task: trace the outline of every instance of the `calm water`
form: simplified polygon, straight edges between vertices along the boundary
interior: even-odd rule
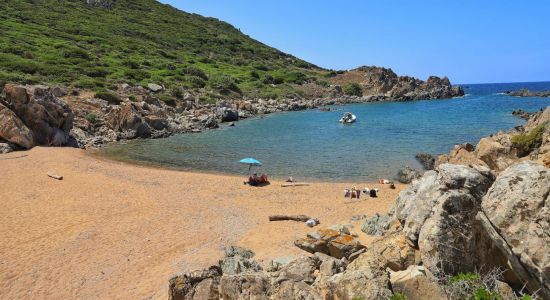
[[[247,168],[237,163],[243,157],[255,157],[265,164],[259,171],[281,178],[291,175],[301,180],[328,180],[333,181],[356,180],[374,180],[381,177],[389,178],[394,176],[399,168],[405,165],[419,167],[413,156],[420,151],[435,154],[448,153],[452,146],[467,141],[475,144],[480,138],[500,130],[506,130],[524,122],[511,115],[512,110],[519,108],[529,111],[534,111],[550,105],[550,98],[517,98],[499,94],[504,91],[526,87],[532,90],[550,89],[550,82],[542,83],[528,83],[464,85],[467,95],[462,98],[424,101],[358,104],[334,107],[339,111],[323,112],[315,110],[274,114],[263,118],[237,122],[235,127],[228,127],[199,134],[185,134],[157,140],[138,140],[110,146],[104,150],[105,154],[116,159],[172,168],[229,173],[247,174]],[[351,125],[342,125],[337,121],[345,110],[357,114],[358,121]]]

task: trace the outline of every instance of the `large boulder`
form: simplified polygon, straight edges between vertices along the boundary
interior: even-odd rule
[[[24,123],[33,133],[35,144],[41,145],[62,146],[72,143],[69,133],[73,125],[74,116],[68,105],[62,100],[53,96],[49,88],[41,86],[31,86],[27,87],[11,84],[7,84],[4,88],[5,97],[7,105]]]
[[[233,110],[225,107],[220,109],[220,114],[222,123],[223,122],[234,122],[239,120],[239,115],[238,111]]]
[[[482,204],[482,210],[477,216],[489,237],[507,259],[507,265],[519,280],[516,284],[526,283],[531,292],[539,290],[539,295],[550,299],[550,169],[532,162],[523,162],[515,165],[505,170],[497,179],[484,198]]]
[[[436,243],[448,244],[442,241],[449,238],[460,238],[457,236],[447,236],[451,234],[459,234],[448,232],[445,227],[448,221],[453,221],[448,215],[455,215],[460,219],[468,213],[475,213],[480,204],[481,199],[492,183],[495,178],[488,168],[476,166],[470,167],[461,165],[443,164],[433,171],[426,172],[423,177],[416,181],[405,190],[400,193],[396,203],[396,216],[402,222],[405,234],[411,245],[418,246],[419,235],[423,229],[427,239]],[[430,226],[424,228],[428,218]]]
[[[34,147],[34,138],[33,134],[25,124],[10,110],[6,107],[0,103],[0,137],[8,141],[28,149]],[[7,143],[5,147],[7,150]]]

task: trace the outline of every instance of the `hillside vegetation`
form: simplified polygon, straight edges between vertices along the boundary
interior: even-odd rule
[[[229,24],[215,19],[187,13],[151,0],[7,0],[0,2],[0,81],[27,83],[57,84],[95,90],[113,89],[116,84],[127,83],[135,85],[153,83],[163,84],[173,95],[178,96],[182,89],[200,89],[216,97],[243,95],[276,98],[299,92],[296,85],[308,82],[316,82],[324,71],[309,63],[265,45],[248,37]]]

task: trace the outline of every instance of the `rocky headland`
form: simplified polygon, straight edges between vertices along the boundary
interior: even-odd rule
[[[364,96],[348,95],[344,92],[342,86],[335,84],[325,87],[305,84],[304,88],[312,88],[305,96],[288,99],[223,99],[210,103],[202,101],[200,95],[185,91],[176,97],[167,95],[164,86],[152,83],[145,87],[122,84],[108,93],[96,93],[84,90],[39,85],[27,86],[12,84],[5,84],[0,95],[0,139],[4,140],[1,148],[3,152],[30,148],[36,145],[86,147],[99,147],[107,143],[138,138],[159,138],[181,133],[194,133],[209,129],[217,128],[223,123],[232,124],[239,120],[278,112],[310,109],[327,105],[383,101],[401,101],[415,99],[438,99],[464,95],[461,87],[452,87],[447,78],[431,77],[425,82],[409,77],[398,77],[389,69],[369,67],[356,72],[373,79],[361,83],[366,92]],[[346,82],[350,79],[338,79],[337,81]]]
[[[204,270],[176,276],[170,280],[169,293],[170,299],[331,299],[514,299],[524,297],[550,299],[550,200],[550,108],[531,117],[526,125],[506,133],[501,133],[482,139],[476,148],[470,144],[457,146],[449,155],[441,156],[435,161],[427,155],[419,155],[419,159],[430,169],[399,194],[394,207],[386,214],[375,214],[366,218],[361,229],[366,234],[380,237],[368,247],[360,244],[351,228],[345,224],[312,231],[306,237],[296,240],[295,245],[311,254],[294,259],[276,259],[263,268],[255,261],[253,252],[239,248],[228,248],[224,258],[216,265]]]

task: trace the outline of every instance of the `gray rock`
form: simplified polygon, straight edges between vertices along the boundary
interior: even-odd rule
[[[149,83],[148,86],[147,86],[150,91],[155,92],[159,92],[163,90],[163,87],[160,85],[152,83]]]
[[[0,154],[6,154],[14,151],[14,149],[12,147],[9,143],[0,141]]]
[[[233,122],[238,121],[239,117],[239,115],[237,111],[227,108],[220,108],[221,112],[220,113],[222,122]]]
[[[256,255],[251,251],[240,247],[232,246],[225,249],[225,257],[219,263],[220,266],[224,275],[234,275],[244,273],[251,273],[258,272],[262,270],[261,266],[254,260],[252,258]]]
[[[447,211],[453,214],[459,214],[458,209],[461,208],[466,209],[471,212],[479,205],[481,198],[492,184],[494,177],[489,169],[481,167],[469,167],[460,165],[442,164],[434,171],[429,171],[425,173],[423,177],[416,181],[405,190],[400,193],[396,203],[396,215],[403,225],[405,234],[410,243],[417,246],[419,233],[428,217],[436,216]],[[467,202],[476,207],[461,207],[461,205],[467,205]],[[453,209],[454,204],[459,206]],[[440,212],[434,213],[437,208]]]
[[[311,284],[315,281],[315,277],[314,272],[319,268],[320,262],[316,257],[308,257],[304,256],[299,258],[292,261],[288,264],[286,266],[282,267],[276,280],[277,283],[281,283],[285,281],[303,282]]]
[[[370,217],[365,219],[364,223],[362,225],[361,230],[367,234],[377,236],[381,236],[388,230],[392,223],[396,221],[396,218],[387,214],[381,215],[377,213]]]
[[[421,173],[414,169],[413,169],[408,166],[407,166],[397,172],[397,180],[402,183],[407,184],[412,182],[412,181],[421,177]]]
[[[419,153],[415,155],[415,157],[424,168],[426,170],[433,170],[435,166],[435,157],[428,153]]]
[[[269,292],[271,288],[269,277],[267,275],[260,273],[256,273],[254,274],[244,274],[225,276],[221,277],[219,287],[219,293],[220,299],[269,299]]]
[[[506,169],[497,179],[484,198],[482,204],[482,210],[479,214],[483,227],[508,262],[508,266],[517,277],[518,281],[512,283],[516,284],[527,283],[528,289],[532,292],[539,290],[539,294],[544,298],[550,298],[550,169],[532,162],[523,162]]]

